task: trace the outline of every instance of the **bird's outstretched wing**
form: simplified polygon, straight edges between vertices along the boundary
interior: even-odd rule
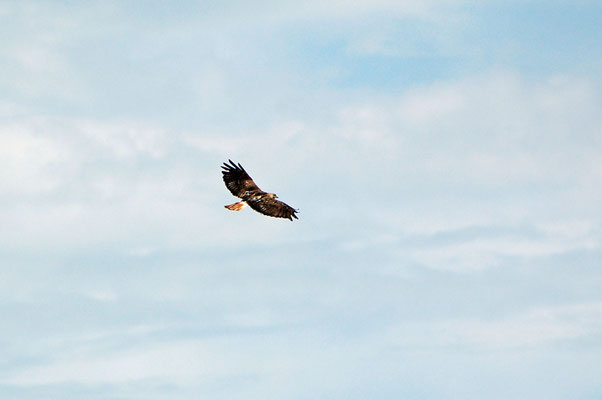
[[[223,179],[226,186],[233,195],[241,198],[248,192],[257,191],[261,191],[241,165],[240,162],[238,165],[229,159],[230,164],[226,163],[223,164],[222,169]]]
[[[286,218],[292,221],[293,218],[298,219],[296,215],[298,211],[285,203],[270,197],[262,197],[260,198],[246,201],[251,208],[260,213],[268,216],[280,218]]]

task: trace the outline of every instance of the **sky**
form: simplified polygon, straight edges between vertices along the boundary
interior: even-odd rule
[[[0,397],[8,399],[461,399],[602,399],[602,52],[602,5],[596,1],[443,0],[269,1],[6,1],[0,2],[0,354]],[[240,162],[260,186],[299,210],[299,221],[268,218],[248,209],[234,213],[222,207],[235,201],[221,181],[220,164],[229,159]]]

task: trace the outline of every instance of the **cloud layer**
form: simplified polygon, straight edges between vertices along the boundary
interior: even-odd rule
[[[102,3],[72,6],[23,2],[1,6],[0,12],[8,21],[2,49],[0,116],[0,303],[4,322],[1,334],[0,394],[12,398],[244,398],[263,399],[466,398],[593,399],[600,394],[600,375],[602,216],[602,150],[599,54],[581,55],[596,30],[589,17],[598,6],[515,2],[522,15],[497,1],[475,6],[462,1],[360,2],[263,4],[253,9],[235,2],[225,5]],[[229,158],[242,163],[261,187],[302,211],[296,223],[266,218],[248,209],[236,214],[222,208],[233,200],[222,184],[218,166]],[[559,58],[566,45],[549,26],[567,34],[576,47]],[[532,37],[546,38],[546,48],[538,48]]]

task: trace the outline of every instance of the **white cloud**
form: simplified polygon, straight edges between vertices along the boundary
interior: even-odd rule
[[[51,190],[60,182],[60,178],[52,173],[53,167],[61,163],[66,151],[57,144],[55,140],[34,134],[30,129],[19,124],[10,124],[0,127],[0,193],[21,193],[34,194]]]
[[[23,368],[4,376],[0,381],[5,384],[22,385],[44,385],[60,383],[83,384],[112,384],[141,382],[150,379],[164,384],[190,386],[210,383],[218,379],[233,379],[241,375],[251,375],[257,378],[257,384],[272,380],[279,381],[287,379],[309,369],[327,372],[340,360],[348,357],[343,346],[326,344],[311,349],[305,340],[315,340],[315,333],[307,331],[305,336],[287,333],[276,336],[272,334],[248,335],[228,335],[221,337],[208,336],[204,338],[145,343],[131,346],[126,349],[97,354],[91,353],[86,345],[94,344],[94,336],[90,342],[79,343],[72,349],[66,349],[62,357],[46,365]],[[265,342],[266,337],[273,340],[269,343]]]
[[[99,302],[113,302],[117,300],[118,298],[117,294],[112,290],[90,290],[90,291],[83,292],[85,296]]]
[[[480,219],[485,223],[497,222],[503,224],[536,219],[572,218],[566,203],[571,202],[599,222],[601,216],[593,210],[600,199],[599,185],[593,183],[598,173],[592,166],[600,157],[599,135],[600,115],[592,110],[600,106],[600,99],[595,93],[596,82],[587,82],[580,79],[554,78],[533,84],[514,74],[494,73],[458,81],[437,83],[424,88],[417,88],[401,96],[399,100],[383,107],[388,135],[397,139],[384,141],[383,155],[395,148],[396,160],[386,162],[389,179],[394,179],[414,196],[418,190],[435,197],[426,200],[428,214],[418,217],[409,213],[396,216],[401,226],[416,225],[410,220],[424,217],[426,222],[436,216],[454,221],[462,214],[468,226]],[[586,218],[576,211],[572,217]],[[438,224],[435,219],[434,224],[445,227],[445,220]],[[436,196],[443,196],[439,205]]]
[[[331,18],[360,18],[367,15],[375,15],[379,16],[386,15],[402,18],[406,17],[427,19],[431,19],[440,14],[442,10],[447,10],[466,4],[466,0],[435,0],[419,1],[415,0],[407,1],[378,0],[374,1],[364,0],[339,0],[328,2],[324,2],[312,0],[304,2],[286,1],[275,3],[268,1],[260,2],[251,7],[250,5],[239,3],[236,8],[226,2],[212,10],[204,10],[215,17],[219,16],[237,20],[242,17],[246,17],[246,23],[261,22],[271,22],[286,23],[292,20],[301,20]]]
[[[4,380],[4,383],[10,383],[20,385],[34,384],[39,385],[66,382],[73,382],[83,384],[110,383],[126,382],[152,378],[157,379],[162,377],[164,380],[180,382],[213,377],[217,374],[216,365],[208,362],[208,354],[203,348],[201,343],[189,342],[170,344],[128,350],[122,353],[113,354],[88,358],[75,357],[61,361],[49,366],[35,367]]]
[[[522,259],[527,259],[539,256],[559,255],[574,250],[591,250],[600,248],[602,243],[589,235],[576,238],[571,238],[561,235],[537,239],[529,239],[517,237],[508,237],[492,239],[477,239],[460,243],[455,243],[442,246],[429,246],[428,248],[411,251],[411,257],[417,262],[430,268],[441,270],[447,270],[459,272],[477,271],[500,265],[504,257],[518,257]]]
[[[3,145],[0,151],[5,189],[26,196],[35,193],[55,196],[53,201],[35,208],[13,205],[5,209],[7,221],[18,227],[17,232],[4,232],[5,243],[54,243],[58,240],[120,241],[135,237],[145,239],[125,244],[128,248],[156,248],[152,242],[170,232],[170,242],[198,243],[229,236],[218,229],[210,235],[191,235],[192,220],[205,227],[218,220],[210,208],[230,200],[220,181],[218,164],[228,158],[243,162],[264,189],[291,196],[289,202],[302,209],[316,191],[326,200],[311,205],[313,214],[334,217],[343,213],[352,213],[400,232],[416,234],[451,231],[471,226],[513,226],[527,222],[540,226],[587,219],[596,227],[602,218],[595,210],[602,192],[596,183],[600,154],[596,145],[600,117],[594,111],[599,104],[592,82],[564,77],[529,83],[516,74],[494,73],[418,87],[395,97],[346,102],[325,108],[331,118],[276,120],[265,129],[255,128],[233,132],[224,128],[168,134],[166,127],[143,122],[66,119],[15,120],[1,127]],[[495,253],[527,255],[528,251],[513,251],[520,247],[547,253],[576,247],[555,242],[521,244],[503,239],[504,243],[485,241],[465,244],[455,249],[436,249],[429,254],[414,253],[427,265],[453,269],[495,263]],[[199,160],[216,160],[210,169],[179,156],[193,149],[199,152]],[[369,193],[374,207],[362,208],[363,197]],[[589,233],[589,244],[582,240],[578,246],[593,246],[595,241]],[[156,162],[154,172],[139,168]],[[566,209],[568,200],[578,209]],[[50,234],[60,226],[61,235]],[[247,221],[241,212],[237,222]],[[573,126],[581,128],[568,135]]]
[[[116,157],[130,157],[143,154],[156,158],[164,157],[169,150],[169,138],[162,129],[156,127],[133,122],[111,123],[104,123],[96,121],[83,121],[78,124],[77,129],[100,146],[109,149]]]
[[[456,348],[468,346],[474,351],[489,351],[533,348],[539,346],[549,346],[562,341],[574,341],[596,337],[602,332],[602,303],[593,303],[569,305],[537,307],[530,310],[499,318],[487,318],[469,319],[465,318],[420,322],[410,322],[387,331],[382,341],[393,346],[412,347],[432,346],[441,349],[448,347]],[[406,338],[402,342],[399,338]]]
[[[343,376],[353,375],[359,371],[367,372],[364,363],[369,360],[378,359],[372,366],[393,375],[395,370],[385,367],[392,362],[398,362],[400,355],[394,349],[413,349],[406,357],[412,357],[415,351],[427,351],[433,357],[440,353],[444,360],[456,353],[447,350],[469,348],[472,355],[486,352],[549,346],[562,341],[574,341],[594,337],[602,332],[602,303],[586,303],[575,305],[540,307],[498,319],[452,319],[432,321],[407,321],[402,324],[344,338],[339,337],[333,333],[299,327],[295,330],[269,333],[209,335],[194,339],[178,339],[158,342],[139,340],[150,332],[156,332],[155,327],[137,327],[121,332],[116,331],[82,336],[49,346],[70,344],[54,360],[46,364],[14,368],[0,379],[4,384],[23,385],[45,385],[61,383],[90,385],[144,382],[149,379],[165,384],[189,387],[222,379],[234,379],[238,376],[254,376],[254,394],[267,382],[271,382],[273,390],[291,389],[289,380],[302,374],[311,377],[324,388],[339,385]],[[111,337],[126,337],[135,339],[137,344],[123,348],[114,345],[111,351],[95,352],[97,341],[107,340],[107,334]],[[235,317],[235,322],[246,328],[262,324],[267,316],[260,313],[251,319]]]
[[[543,345],[562,340],[573,340],[597,335],[602,333],[602,303],[592,303],[583,305],[539,308],[510,318],[490,322],[482,321],[454,321],[441,327],[451,342],[467,343],[472,345],[503,348],[512,347]]]

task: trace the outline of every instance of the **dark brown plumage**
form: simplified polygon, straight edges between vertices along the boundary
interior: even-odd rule
[[[240,198],[242,201],[226,206],[225,207],[231,210],[238,211],[245,207],[247,204],[253,209],[258,212],[268,216],[280,218],[286,218],[292,221],[293,218],[298,219],[296,215],[298,211],[283,202],[276,200],[278,196],[273,193],[268,193],[263,191],[256,185],[252,179],[240,164],[235,164],[232,160],[228,160],[230,164],[224,163],[222,167],[223,180],[226,186],[233,195]]]

